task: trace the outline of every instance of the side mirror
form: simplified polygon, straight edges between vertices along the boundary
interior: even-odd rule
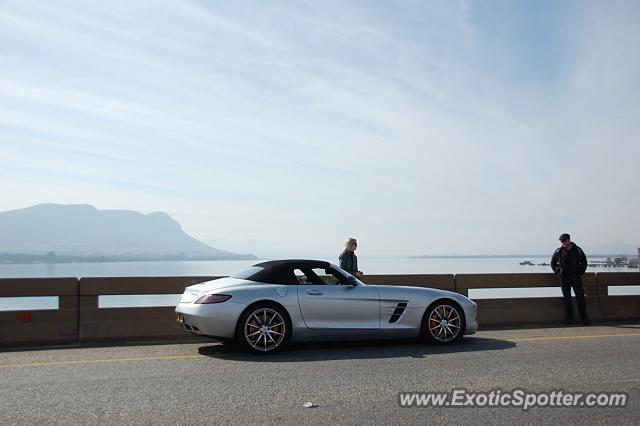
[[[352,287],[356,287],[357,285],[357,281],[355,277],[351,276],[349,276],[344,283],[344,284]]]

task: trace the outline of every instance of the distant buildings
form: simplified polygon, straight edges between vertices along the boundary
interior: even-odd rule
[[[631,268],[639,268],[640,266],[640,248],[637,249],[638,254],[636,259],[632,259],[628,260],[628,262],[627,266]]]
[[[596,267],[615,267],[619,268],[621,267],[636,268],[640,268],[640,248],[637,248],[638,256],[635,258],[630,258],[626,256],[614,257],[615,258],[609,257],[604,261],[593,261],[589,262],[589,266]]]

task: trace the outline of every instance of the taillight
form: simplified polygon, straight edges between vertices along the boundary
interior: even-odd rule
[[[228,300],[232,297],[231,295],[217,294],[211,294],[209,295],[205,295],[197,299],[194,303],[197,304],[205,304],[220,303],[224,302]]]

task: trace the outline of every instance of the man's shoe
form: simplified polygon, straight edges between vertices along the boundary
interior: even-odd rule
[[[573,319],[571,318],[565,318],[564,323],[566,325],[573,325]]]
[[[591,324],[589,320],[590,319],[583,319],[581,320],[582,324],[583,325],[587,326]]]

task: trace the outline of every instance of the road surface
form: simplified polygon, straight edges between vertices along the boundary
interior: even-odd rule
[[[640,323],[601,326],[482,331],[451,347],[430,346],[416,341],[296,344],[284,353],[265,356],[244,353],[236,347],[214,343],[201,343],[51,348],[0,352],[0,424],[294,424],[421,424],[494,423],[637,424],[640,414]],[[587,408],[539,407],[525,410],[515,407],[399,407],[399,391],[444,392],[463,387],[475,392],[496,389],[542,392],[560,389],[569,392],[612,391],[628,393],[627,407]],[[307,401],[318,406],[305,409]]]

